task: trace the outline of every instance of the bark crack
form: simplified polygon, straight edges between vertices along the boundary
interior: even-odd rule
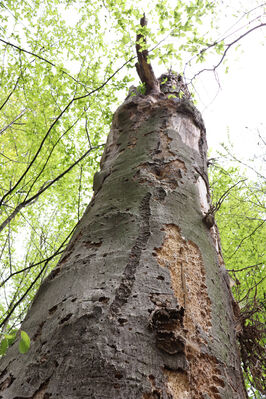
[[[140,204],[139,210],[140,214],[140,225],[139,234],[134,245],[131,250],[128,262],[123,273],[122,279],[120,285],[116,290],[115,297],[110,307],[111,313],[114,315],[118,314],[120,309],[127,301],[132,291],[133,286],[135,279],[135,275],[138,264],[139,264],[142,251],[146,248],[147,243],[150,236],[150,218],[151,214],[150,209],[150,202],[151,194],[147,193],[142,200]]]

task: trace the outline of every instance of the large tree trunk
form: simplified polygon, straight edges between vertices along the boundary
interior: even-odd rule
[[[32,345],[28,353],[20,356],[16,342],[1,361],[0,397],[5,399],[24,398],[55,398],[192,399],[243,399],[247,397],[244,389],[236,340],[233,301],[219,248],[217,227],[202,219],[210,204],[207,175],[205,130],[200,114],[188,100],[169,98],[167,94],[130,96],[116,112],[101,164],[101,171],[96,174],[94,184],[95,194],[57,267],[42,285],[21,328],[31,336]]]

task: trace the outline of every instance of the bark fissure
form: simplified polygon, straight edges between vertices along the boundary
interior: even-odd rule
[[[122,277],[122,280],[119,286],[116,290],[114,300],[111,305],[110,308],[112,314],[116,314],[120,311],[122,306],[126,303],[132,291],[132,289],[135,279],[135,275],[137,267],[139,263],[142,251],[145,249],[150,235],[150,226],[149,222],[150,216],[150,204],[151,194],[149,193],[142,199],[139,210],[141,219],[140,220],[140,229],[139,234],[133,247],[130,253],[129,259]]]

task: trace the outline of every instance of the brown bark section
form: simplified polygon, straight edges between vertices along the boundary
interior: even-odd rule
[[[160,93],[160,88],[159,83],[155,76],[154,72],[151,65],[148,60],[148,50],[142,48],[141,41],[143,45],[146,45],[146,40],[145,36],[141,33],[136,36],[136,49],[138,60],[135,66],[136,66],[137,71],[142,83],[145,83],[146,93],[147,94],[151,93],[156,94]],[[147,26],[147,20],[144,14],[140,21],[140,26],[143,28]]]
[[[0,398],[9,399],[21,398],[166,399],[242,399],[247,398],[243,385],[235,334],[235,321],[231,295],[224,272],[216,225],[208,229],[202,219],[210,204],[206,160],[207,147],[204,127],[200,114],[188,100],[169,97],[165,94],[129,97],[116,112],[101,163],[101,170],[94,177],[94,196],[57,267],[43,283],[22,326],[32,339],[31,351],[24,355],[18,354],[18,341],[13,345],[0,363]]]

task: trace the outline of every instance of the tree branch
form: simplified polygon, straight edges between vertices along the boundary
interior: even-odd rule
[[[207,68],[203,69],[194,75],[192,79],[189,81],[191,82],[198,76],[202,73],[205,72],[211,72],[209,71],[215,72],[216,70],[221,64],[225,58],[227,53],[231,47],[235,44],[240,40],[253,31],[264,26],[266,26],[266,23],[262,23],[250,29],[246,32],[230,43],[226,45],[226,48],[219,62],[212,68]],[[216,42],[214,43],[206,48],[207,49],[200,50],[202,51],[198,54],[205,52],[212,47],[213,47],[218,43]]]
[[[17,117],[6,126],[0,130],[0,134],[1,136],[4,132],[6,130],[11,126],[19,119],[24,115],[27,110],[28,109],[24,109]]]
[[[74,227],[63,242],[61,244],[53,255],[53,256],[48,258],[38,264],[45,262],[45,264],[34,280],[22,296],[14,305],[12,309],[8,312],[6,312],[7,316],[4,319],[0,324],[0,328],[6,324],[6,323],[17,307],[24,299],[28,294],[45,270],[50,260],[54,257],[62,252],[61,249],[65,244],[68,239],[69,239],[73,232],[76,227],[76,224]],[[30,266],[33,267],[33,266],[34,265]],[[3,285],[2,283],[1,286]]]
[[[248,235],[242,239],[241,240],[234,252],[233,252],[231,256],[228,257],[228,260],[230,260],[236,253],[240,248],[245,240],[249,238],[264,224],[266,220],[263,220],[262,223],[261,223]]]
[[[258,263],[258,264],[247,266],[243,268],[239,269],[227,269],[228,272],[239,272],[255,267],[262,265],[264,263]]]
[[[135,64],[137,72],[140,78],[141,82],[145,84],[146,94],[153,93],[160,93],[160,86],[158,81],[156,78],[150,62],[148,60],[148,51],[145,47],[146,43],[146,38],[142,32],[137,34],[136,41],[136,49],[138,60],[139,61]],[[141,28],[145,28],[147,25],[147,20],[144,14],[140,20],[140,24]]]
[[[18,84],[21,77],[21,74],[17,79],[17,80],[14,87],[7,97],[6,99],[0,107],[0,112],[2,109],[6,104],[9,100],[12,95],[16,89]]]
[[[41,56],[37,54],[24,49],[12,43],[6,41],[0,38],[0,41],[6,44],[7,45],[12,47],[21,52],[23,52],[41,60],[47,63],[52,66],[57,68],[57,66],[52,62]],[[62,73],[66,75],[77,83],[82,85],[84,88],[84,84],[76,79],[63,69],[61,68],[58,69],[62,72]]]
[[[105,144],[102,144],[91,148],[87,151],[75,162],[63,172],[38,191],[37,193],[28,199],[19,204],[3,223],[0,226],[0,232],[6,227],[8,223],[15,218],[15,217],[20,211],[22,209],[31,203],[35,200],[44,192],[55,183],[59,180],[66,174],[75,166],[85,158],[91,151],[99,148],[103,146]]]
[[[39,147],[32,160],[15,185],[6,193],[4,195],[0,201],[0,206],[2,205],[5,198],[13,192],[23,179],[26,175],[34,163],[40,152],[44,144],[50,133],[53,128],[63,115],[74,102],[88,97],[101,89],[108,84],[108,83],[120,70],[124,68],[125,64],[126,65],[134,59],[137,57],[133,55],[130,59],[123,63],[123,65],[119,68],[111,75],[102,84],[96,88],[85,94],[77,97],[73,97],[72,99],[65,107],[56,118],[49,128],[44,137]]]

